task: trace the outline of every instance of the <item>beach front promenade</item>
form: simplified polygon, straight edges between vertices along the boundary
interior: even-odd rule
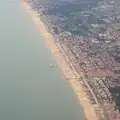
[[[91,104],[89,100],[86,96],[86,94],[81,84],[80,83],[80,79],[78,82],[78,78],[79,80],[80,78],[72,64],[69,60],[65,52],[61,47],[59,43],[55,43],[54,39],[50,33],[49,34],[45,27],[41,20],[40,20],[38,16],[39,14],[32,10],[31,9],[29,5],[23,0],[21,0],[21,4],[25,10],[28,16],[29,14],[30,16],[30,17],[33,21],[36,26],[37,29],[40,33],[45,39],[45,44],[51,51],[56,60],[58,66],[62,71],[68,81],[69,84],[73,89],[75,93],[80,104],[81,104],[84,109],[85,117],[88,120],[98,120],[98,116],[96,116],[96,114],[94,110],[94,106]]]

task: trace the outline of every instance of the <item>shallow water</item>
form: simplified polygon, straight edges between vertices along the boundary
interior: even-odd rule
[[[49,49],[45,48],[44,40],[36,30],[34,25],[21,6],[19,1],[15,0],[1,0],[0,9],[0,120],[82,120],[82,110],[81,106],[77,102],[77,100],[71,88],[69,87],[67,82],[64,77],[61,77],[62,74],[58,68],[50,68],[49,65],[51,64],[55,64],[54,58],[51,54]]]

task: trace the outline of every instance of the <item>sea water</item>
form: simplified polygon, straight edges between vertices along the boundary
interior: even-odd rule
[[[78,103],[75,95],[73,91],[69,86],[67,81],[58,68],[54,67],[50,68],[50,64],[56,64],[55,59],[52,55],[49,49],[45,47],[44,39],[36,29],[35,26],[27,13],[26,13],[21,5],[19,0],[1,0],[0,7],[0,120],[83,120],[83,116],[82,107]]]

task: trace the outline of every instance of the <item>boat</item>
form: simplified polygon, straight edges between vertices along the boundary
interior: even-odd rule
[[[57,66],[55,65],[51,65],[53,64],[49,65],[49,67],[52,67],[50,68],[55,67]]]

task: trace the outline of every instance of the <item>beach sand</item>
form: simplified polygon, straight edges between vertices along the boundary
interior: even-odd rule
[[[69,84],[73,89],[75,94],[76,94],[78,101],[83,108],[84,110],[85,115],[85,119],[90,120],[98,120],[98,118],[95,113],[94,110],[93,106],[87,98],[83,89],[80,83],[76,79],[76,77],[79,78],[79,76],[70,62],[69,64],[71,64],[72,68],[71,70],[68,64],[66,64],[70,61],[69,60],[65,54],[61,47],[57,42],[56,44],[51,34],[47,32],[47,31],[44,25],[38,16],[38,13],[34,12],[36,11],[31,10],[29,5],[23,0],[21,0],[21,4],[27,13],[27,15],[30,15],[30,17],[34,23],[37,29],[40,33],[45,39],[45,45],[49,48],[50,48],[51,51],[56,60],[58,66],[62,71],[69,83]]]

